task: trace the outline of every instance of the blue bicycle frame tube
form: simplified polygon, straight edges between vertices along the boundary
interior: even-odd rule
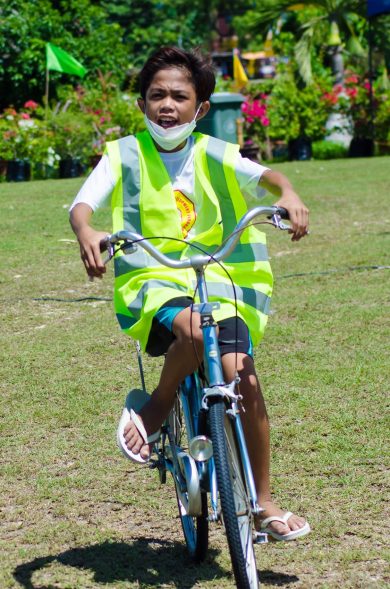
[[[238,442],[240,448],[240,452],[243,463],[243,468],[247,482],[250,495],[252,511],[257,512],[258,508],[257,495],[256,489],[247,449],[241,420],[238,412],[237,403],[233,402],[232,404],[232,408],[234,412],[234,425]]]
[[[197,276],[197,280],[200,303],[196,308],[200,312],[202,319],[201,325],[203,333],[205,368],[210,388],[211,387],[224,384],[220,352],[218,344],[216,325],[212,317],[212,309],[216,308],[216,304],[209,303],[203,268],[195,268]],[[209,317],[209,324],[204,322]]]
[[[199,377],[198,377],[196,373],[186,377],[183,384],[180,387],[183,410],[188,439],[190,440],[195,436],[199,434],[199,428],[198,424],[199,418],[199,414],[201,407],[201,397],[193,392],[197,391],[201,394],[201,385],[199,381]]]

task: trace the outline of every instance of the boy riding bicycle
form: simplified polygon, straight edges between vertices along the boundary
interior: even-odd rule
[[[93,212],[110,198],[113,214],[113,231],[128,229],[153,238],[153,244],[168,255],[179,256],[193,243],[211,252],[223,241],[245,209],[245,198],[260,197],[265,188],[280,198],[276,204],[288,210],[292,227],[292,240],[300,240],[308,231],[308,212],[285,176],[241,157],[237,146],[194,132],[196,121],[205,116],[210,107],[209,99],[216,85],[212,66],[199,54],[172,47],[160,49],[147,60],[140,74],[140,97],[137,102],[144,115],[147,131],[108,144],[104,156],[84,184],[71,207],[70,222],[80,244],[81,257],[90,278],[102,277],[105,271],[100,251],[100,240],[108,234],[93,229],[90,223]],[[132,460],[143,463],[148,460],[151,450],[151,437],[161,428],[173,405],[177,388],[183,378],[196,370],[203,353],[203,337],[198,314],[191,309],[194,290],[192,276],[188,271],[174,271],[157,266],[144,254],[138,252],[133,256],[121,256],[115,260],[115,304],[118,320],[124,331],[141,342],[142,348],[152,355],[166,354],[158,386],[134,419],[126,420],[123,432],[126,455]],[[256,243],[243,243],[238,255],[226,265],[240,294],[235,302],[225,273],[215,264],[208,279],[210,297],[222,302],[220,310],[214,313],[219,329],[219,344],[226,383],[231,382],[238,370],[243,405],[242,420],[260,506],[265,509],[257,519],[256,526],[278,540],[291,540],[306,534],[311,530],[305,519],[279,509],[271,499],[269,474],[270,466],[269,425],[265,405],[253,361],[253,346],[259,342],[264,331],[272,288],[272,275],[266,255],[265,236],[256,230]]]

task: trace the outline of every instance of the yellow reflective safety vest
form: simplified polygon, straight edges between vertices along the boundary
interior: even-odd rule
[[[114,232],[125,229],[153,238],[151,243],[172,259],[181,259],[200,252],[192,246],[197,245],[210,254],[231,234],[238,221],[247,212],[247,206],[236,179],[235,166],[240,147],[200,133],[194,133],[195,198],[201,195],[202,205],[197,212],[195,237],[183,242],[182,229],[171,181],[167,171],[149,133],[145,131],[106,144],[106,150],[115,182],[111,200]],[[273,281],[267,253],[265,234],[252,226],[245,230],[234,252],[223,262],[234,283],[234,289],[228,276],[218,264],[209,265],[206,270],[207,288],[210,301],[221,301],[221,308],[212,313],[217,321],[235,315],[235,300],[237,301],[238,315],[247,323],[254,346],[259,342],[264,332],[268,314]],[[132,337],[140,341],[142,349],[145,350],[154,315],[165,302],[179,296],[193,296],[196,288],[195,272],[191,269],[175,270],[162,266],[140,247],[132,254],[118,253],[115,258],[115,285],[114,298],[116,314],[122,329]],[[175,238],[181,241],[170,240],[163,237]]]

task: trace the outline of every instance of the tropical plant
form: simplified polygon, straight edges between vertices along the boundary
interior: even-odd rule
[[[268,134],[271,139],[288,141],[302,137],[306,137],[311,140],[322,139],[326,134],[326,123],[330,110],[328,103],[323,99],[324,87],[316,82],[303,88],[299,89],[291,76],[285,75],[277,78],[273,87],[272,92],[267,102],[267,113],[269,120]]]
[[[301,77],[307,84],[313,81],[312,60],[315,45],[321,46],[323,55],[328,51],[332,62],[332,68],[337,80],[341,81],[343,71],[342,56],[344,49],[350,54],[359,56],[366,55],[362,44],[363,34],[366,29],[366,22],[365,18],[366,0],[304,0],[295,4],[290,0],[256,0],[256,7],[245,15],[245,21],[251,30],[257,32],[262,31],[264,36],[271,29],[277,32],[281,30],[292,30],[296,36],[295,55]],[[235,22],[239,24],[239,18]]]

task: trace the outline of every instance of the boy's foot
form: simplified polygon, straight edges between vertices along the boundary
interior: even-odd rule
[[[290,512],[285,512],[278,507],[271,501],[264,501],[261,506],[266,510],[255,518],[255,525],[258,532],[267,532],[272,539],[285,541],[304,536],[310,532],[310,527],[304,518],[298,516]]]
[[[161,411],[155,411],[150,396],[144,391],[140,389],[133,389],[128,394],[118,427],[117,436],[117,442],[119,447],[125,456],[135,462],[144,463],[149,459],[154,443],[160,438],[160,429]],[[157,415],[157,419],[153,416]]]
[[[138,421],[137,425],[132,419],[128,421],[124,428],[124,438],[127,448],[135,455],[139,454],[143,461],[147,461],[150,457],[151,452],[153,447],[153,443],[149,444],[145,442],[145,438],[142,434],[140,425],[142,425],[145,430],[141,416],[139,414],[136,416]]]

